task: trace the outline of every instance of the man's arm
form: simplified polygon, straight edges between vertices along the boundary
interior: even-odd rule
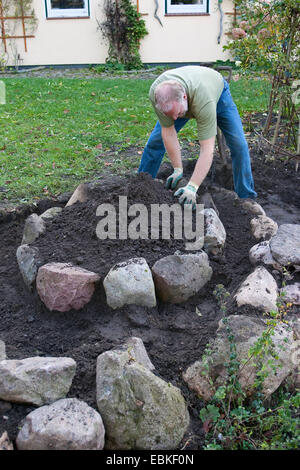
[[[215,137],[206,140],[200,141],[200,155],[196,164],[194,171],[190,180],[188,184],[184,187],[177,190],[174,195],[179,198],[179,203],[188,205],[194,209],[196,208],[196,194],[199,187],[202,183],[206,176],[212,164],[214,147]]]
[[[180,145],[178,140],[177,133],[174,126],[170,126],[172,127],[162,127],[162,131],[161,132],[163,141],[167,152],[172,164],[173,168],[182,168],[182,162]]]
[[[205,140],[200,141],[200,154],[193,173],[189,180],[199,187],[207,175],[212,164],[215,141],[215,136]]]

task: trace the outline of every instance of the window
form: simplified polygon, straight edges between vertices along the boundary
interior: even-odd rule
[[[89,17],[90,15],[89,4],[89,0],[45,0],[46,14],[46,18],[58,18],[79,17]]]
[[[209,0],[166,0],[166,14],[190,14],[209,13]]]

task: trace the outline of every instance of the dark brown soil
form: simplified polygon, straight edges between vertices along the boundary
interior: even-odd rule
[[[150,358],[156,368],[156,374],[180,388],[188,404],[191,418],[191,425],[181,445],[186,449],[202,449],[204,437],[201,423],[198,416],[203,403],[187,388],[181,377],[182,371],[199,358],[209,340],[214,337],[221,313],[213,293],[216,284],[222,284],[232,294],[242,281],[252,270],[248,257],[249,249],[257,242],[250,234],[249,223],[252,216],[241,208],[240,202],[216,190],[217,185],[224,184],[231,190],[231,173],[215,164],[200,192],[210,190],[227,233],[226,248],[222,257],[210,260],[213,271],[213,277],[200,293],[181,305],[170,305],[159,302],[156,308],[129,306],[115,310],[108,307],[105,300],[105,293],[100,282],[90,303],[80,311],[61,312],[49,312],[39,299],[36,293],[30,293],[24,285],[16,261],[16,250],[21,243],[24,221],[30,210],[7,217],[0,225],[0,274],[1,278],[0,305],[0,337],[5,343],[9,360],[37,356],[65,356],[73,358],[77,363],[76,374],[68,397],[76,397],[83,400],[96,409],[95,386],[96,359],[98,355],[121,344],[131,335],[142,338]],[[105,202],[118,205],[118,196],[127,195],[129,204],[138,203],[151,204],[174,203],[172,192],[165,189],[159,181],[153,181],[147,174],[122,178],[110,176],[103,178],[92,190],[93,197],[88,203],[78,203],[64,209],[63,214],[47,224],[47,232],[35,244],[40,250],[41,264],[52,261],[70,262],[100,274],[102,279],[115,263],[134,257],[144,257],[151,266],[159,259],[178,250],[183,250],[183,242],[179,240],[98,240],[95,231],[97,223],[96,210],[98,205]],[[269,216],[281,223],[300,223],[300,173],[295,173],[293,162],[286,164],[279,160],[267,163],[258,155],[253,156],[253,171],[258,198]],[[0,401],[0,435],[7,429],[10,439],[15,440],[20,422],[34,407]],[[51,199],[39,202],[37,212],[41,213],[50,206],[64,205]],[[186,177],[190,174],[195,163],[186,159],[184,163]],[[158,177],[164,178],[170,174],[170,166],[164,164]],[[232,302],[228,307],[229,314],[237,310]],[[261,313],[246,308],[242,311],[257,315]],[[197,306],[202,316],[196,314]],[[277,276],[278,284],[282,280]]]

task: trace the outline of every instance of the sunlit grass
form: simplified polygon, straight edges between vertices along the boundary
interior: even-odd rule
[[[101,78],[85,80],[73,79],[12,78],[3,80],[6,86],[6,105],[0,105],[0,200],[27,201],[46,195],[55,195],[74,188],[78,183],[108,169],[117,172],[133,170],[138,166],[142,151],[156,120],[152,107],[148,99],[148,90],[153,80],[129,79],[105,79]],[[240,113],[266,110],[265,96],[266,84],[262,81],[243,80],[232,82],[231,89]],[[195,122],[190,121],[180,133],[181,141],[192,141],[197,139]],[[127,149],[132,149],[125,157],[122,153]]]

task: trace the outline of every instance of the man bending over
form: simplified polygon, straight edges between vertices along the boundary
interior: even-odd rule
[[[212,164],[217,125],[223,133],[231,154],[234,188],[240,198],[255,198],[257,195],[254,188],[248,145],[244,135],[242,124],[237,108],[233,101],[228,84],[221,74],[211,68],[198,66],[186,66],[167,71],[162,74],[155,80],[150,89],[149,97],[158,119],[144,150],[138,171],[150,173],[155,178],[166,150],[173,166],[173,172],[167,180],[166,187],[174,189],[183,175],[181,152],[177,134],[190,118],[196,119],[200,146],[200,154],[189,183],[184,187],[175,192],[175,196],[180,196],[178,201],[182,204],[190,204],[195,207],[197,190],[205,178]]]

